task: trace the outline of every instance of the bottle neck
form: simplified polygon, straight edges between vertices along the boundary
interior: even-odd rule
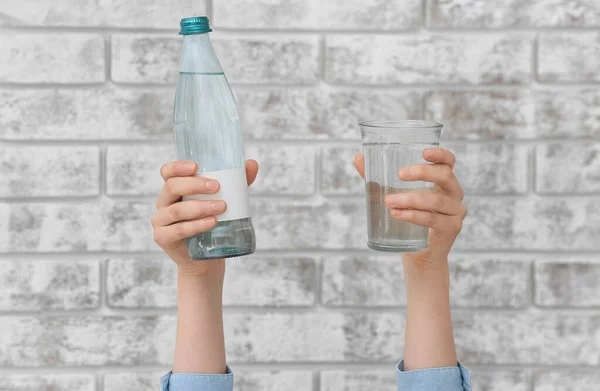
[[[213,47],[208,33],[184,35],[180,69],[180,73],[218,74],[223,73],[223,71]]]

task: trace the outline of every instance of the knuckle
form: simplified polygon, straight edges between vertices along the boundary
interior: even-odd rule
[[[182,213],[181,208],[179,203],[176,204],[172,205],[168,208],[168,210],[169,216],[172,221],[176,222],[181,220],[182,218]]]
[[[450,166],[449,165],[445,165],[444,167],[443,174],[443,178],[446,180],[450,180],[453,178],[454,174]]]
[[[434,200],[434,208],[437,210],[442,210],[446,204],[446,200],[444,195],[440,194],[436,194]]]
[[[175,181],[171,178],[170,178],[166,180],[165,183],[164,187],[166,192],[173,194],[175,190]]]
[[[187,225],[182,223],[181,223],[173,226],[174,231],[177,238],[185,238],[189,236],[188,233]]]
[[[437,223],[438,217],[436,213],[430,212],[426,218],[426,225],[430,227],[434,226]]]
[[[153,235],[154,240],[158,245],[162,245],[163,241],[163,239],[162,235],[161,235],[159,230],[154,230]]]
[[[462,219],[455,219],[455,221],[453,225],[453,231],[457,233],[459,233],[462,229]]]
[[[157,218],[156,214],[155,214],[151,216],[150,221],[152,226],[155,227],[157,226]]]

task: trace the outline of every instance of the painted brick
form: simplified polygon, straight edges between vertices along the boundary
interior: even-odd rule
[[[358,152],[362,152],[362,146],[359,144],[353,147],[323,147],[321,165],[321,191],[326,195],[365,195],[365,183],[358,173],[353,162],[355,157]]]
[[[587,365],[592,366],[600,364],[600,342],[597,337],[597,331],[600,324],[599,314],[571,313],[554,313],[535,311],[516,313],[486,312],[460,312],[454,311],[453,315],[457,355],[466,363],[519,365],[517,364],[556,365]]]
[[[600,143],[570,144],[566,145],[557,143],[538,146],[536,157],[537,191],[541,193],[559,194],[564,193],[591,193],[600,191]]]
[[[573,251],[573,249],[591,251],[600,249],[600,242],[594,239],[600,235],[600,199],[545,199],[541,198],[517,199],[496,199],[474,198],[466,201],[469,212],[457,241],[457,248],[464,249],[498,250],[503,249],[558,250]]]
[[[522,194],[528,192],[528,147],[512,144],[479,144],[455,143],[448,145],[441,145],[452,151],[456,156],[455,173],[466,194],[475,195]]]
[[[0,204],[0,252],[48,252],[81,251],[150,251],[159,249],[154,242],[150,218],[156,208],[149,202],[129,201],[105,202],[65,203],[22,203]]]
[[[257,248],[268,250],[277,249],[366,249],[366,214],[363,201],[346,201],[316,204],[300,201],[275,201],[255,200],[252,202],[253,208],[253,224],[256,232],[257,242]]]
[[[296,29],[332,29],[403,30],[416,28],[420,23],[420,0],[409,0],[401,2],[389,2],[384,0],[354,1],[335,0],[325,3],[314,0],[294,0],[290,1],[278,0],[274,1],[266,0],[255,1],[250,3],[244,0],[225,1],[214,3],[214,20],[217,27],[237,28]]]
[[[227,265],[223,302],[227,306],[309,306],[315,302],[316,280],[316,267],[314,259],[285,257],[281,258],[252,256],[244,259],[243,262],[232,262]],[[177,307],[176,268],[169,259],[161,258],[136,257],[132,259],[111,259],[108,264],[107,273],[107,292],[109,306],[119,308],[173,308]]]
[[[257,160],[260,167],[256,181],[250,188],[251,194],[303,195],[309,195],[315,193],[315,170],[318,147],[308,146],[290,146],[268,145],[261,144],[246,146],[246,156]]]
[[[538,262],[535,266],[535,299],[537,304],[541,306],[553,306],[586,307],[600,306],[600,288],[597,283],[600,276],[600,262],[588,262],[574,261],[570,262],[552,261],[547,262]]]
[[[89,147],[85,146],[67,147],[42,146],[38,147],[16,146],[0,146],[0,196],[13,198],[22,197],[51,196],[91,196],[99,194],[100,159],[98,147]]]
[[[534,391],[588,391],[597,390],[600,383],[600,374],[595,370],[572,369],[570,370],[561,370],[543,371],[536,376]]]
[[[536,117],[537,127],[541,136],[549,138],[560,137],[568,138],[585,137],[594,137],[600,135],[600,92],[597,90],[584,89],[577,91],[571,91],[567,90],[558,92],[554,91],[539,91],[536,95]]]
[[[99,266],[96,261],[0,261],[0,285],[2,289],[0,293],[0,311],[33,311],[54,309],[65,310],[98,308],[100,291]]]
[[[453,84],[459,83],[478,84],[521,84],[530,80],[530,65],[531,39],[522,34],[495,36],[488,35],[470,36],[426,35],[417,37],[382,35],[336,35],[326,37],[326,80],[333,83],[390,85],[395,84],[403,85],[410,84],[434,83]]]
[[[96,391],[95,378],[93,374],[12,374],[8,373],[3,375],[1,390],[12,391],[29,391],[40,390],[63,391]]]
[[[118,83],[140,83],[175,84],[177,78],[181,53],[181,41],[174,35],[159,35],[153,34],[133,35],[113,34],[111,38],[111,79]]]
[[[375,118],[379,119],[408,118],[421,118],[421,99],[419,93],[363,90],[352,90],[352,91],[324,88],[316,90],[280,89],[258,90],[238,90],[237,96],[241,119],[245,133],[254,139],[345,139],[360,140],[360,133],[357,123],[358,119]]]
[[[311,306],[316,302],[317,280],[316,281],[317,269],[315,260],[307,257],[274,257],[254,256],[245,259],[241,262],[230,262],[227,266],[223,301],[223,305],[248,306]]]
[[[233,363],[244,362],[275,362],[312,361],[389,361],[396,360],[402,349],[403,333],[401,325],[405,322],[401,314],[340,313],[300,314],[287,313],[271,314],[225,315],[227,350],[228,360]],[[263,330],[270,330],[266,334]]]
[[[518,27],[587,27],[600,26],[600,4],[594,0],[581,0],[577,1],[561,0],[550,1],[544,0],[517,0],[509,2],[493,2],[481,0],[468,1],[460,0],[428,0],[429,26],[437,28],[495,28]]]
[[[559,82],[600,82],[600,71],[598,64],[600,61],[600,33],[591,32],[587,33],[564,33],[544,34],[539,37],[538,48],[538,79],[542,82],[548,83]]]
[[[317,36],[242,37],[220,36],[213,40],[216,52],[231,83],[248,83],[313,84],[317,81],[318,67],[318,43]],[[119,83],[143,83],[174,84],[178,74],[181,51],[181,40],[173,36],[150,34],[138,35],[122,34],[112,36],[112,80]]]
[[[206,13],[206,6],[204,0],[197,1],[193,0],[145,0],[141,3],[136,3],[125,0],[111,0],[99,2],[58,2],[50,0],[26,0],[18,2],[8,2],[3,5],[3,17],[0,21],[0,25],[11,26],[59,26],[88,27],[92,26],[105,27],[122,27],[161,28],[176,29],[183,14],[194,14],[201,15]]]
[[[367,389],[375,389],[383,391],[393,391],[397,390],[395,373],[388,368],[384,370],[331,371],[331,370],[321,372],[321,387],[322,391],[361,391]],[[477,371],[472,376],[472,387],[477,390],[494,391],[503,391],[507,390],[522,391],[529,391],[530,375],[523,371],[501,371],[487,372]]]
[[[503,391],[507,390],[516,391],[530,391],[531,375],[525,371],[513,371],[497,370],[499,371],[488,372],[478,371],[474,372],[471,378],[472,382],[471,384],[473,389],[484,391]]]
[[[47,33],[41,34],[4,32],[0,37],[0,82],[9,83],[99,83],[105,81],[104,53],[104,41],[101,35],[95,34],[77,34]]]
[[[444,126],[441,136],[446,139],[490,140],[495,139],[528,139],[536,136],[535,125],[534,105],[530,94],[516,91],[509,92],[503,91],[489,92],[440,91],[428,93],[425,97],[425,119],[441,122]]]
[[[2,318],[0,322],[0,365],[8,367],[20,366],[27,367],[56,366],[144,365],[171,365],[173,354],[176,319],[172,316],[123,317],[119,316],[108,317],[89,315],[85,316],[19,317]]]
[[[383,257],[355,256],[353,257],[330,257],[323,259],[322,282],[322,303],[331,306],[405,306],[406,300],[404,276],[400,257]],[[458,307],[509,307],[518,308],[523,307],[528,303],[529,291],[528,285],[530,278],[530,262],[525,260],[507,261],[476,257],[452,256],[450,265],[451,291],[451,305]]]
[[[107,266],[106,288],[108,306],[116,308],[177,308],[177,269],[174,263],[166,257],[155,258],[141,257],[137,257],[129,259],[109,259]]]
[[[58,90],[0,90],[0,138],[18,140],[40,139],[47,140],[99,140],[116,139],[121,140],[172,139],[173,93],[150,90],[112,90],[104,89],[84,90],[60,89]]]
[[[149,146],[109,146],[106,153],[106,179],[107,183],[106,190],[108,195],[158,195],[164,183],[160,173],[160,169],[163,164],[174,159],[174,149],[172,145],[158,146]]]

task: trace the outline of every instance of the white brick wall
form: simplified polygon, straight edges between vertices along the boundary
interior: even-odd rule
[[[423,118],[444,122],[444,145],[457,154],[456,172],[466,190],[469,215],[451,260],[451,287],[459,359],[476,370],[473,381],[477,391],[589,391],[598,389],[600,362],[600,121],[600,3],[596,0],[404,0],[331,0],[198,0],[0,1],[0,355],[1,390],[109,391],[158,389],[158,376],[171,365],[175,322],[175,270],[153,241],[149,219],[161,180],[157,169],[173,156],[171,128],[173,98],[181,45],[177,30],[180,17],[209,14],[214,28],[213,41],[237,98],[249,156],[258,160],[262,169],[252,192],[253,220],[257,233],[258,254],[228,262],[224,302],[228,357],[234,369],[238,391],[330,391],[395,390],[393,366],[403,352],[404,277],[397,257],[369,252],[365,246],[364,189],[351,164],[361,140],[356,123],[359,118]]]

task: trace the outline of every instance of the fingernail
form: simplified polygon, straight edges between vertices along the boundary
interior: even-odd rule
[[[404,177],[406,178],[410,177],[411,173],[411,169],[409,168],[403,168],[399,170],[399,175],[400,177]]]
[[[208,190],[215,191],[218,189],[218,182],[211,180],[206,182],[206,187]]]
[[[395,207],[400,206],[405,202],[406,198],[406,196],[398,194],[397,194],[387,198],[387,204],[392,207]]]
[[[392,212],[393,217],[398,218],[402,218],[407,216],[408,215],[408,211],[407,210],[397,209],[393,209]]]
[[[218,213],[222,213],[225,209],[225,206],[224,202],[216,202],[212,204],[212,208],[214,212]]]
[[[183,168],[187,170],[190,170],[194,168],[195,164],[192,162],[187,162],[183,164]]]

